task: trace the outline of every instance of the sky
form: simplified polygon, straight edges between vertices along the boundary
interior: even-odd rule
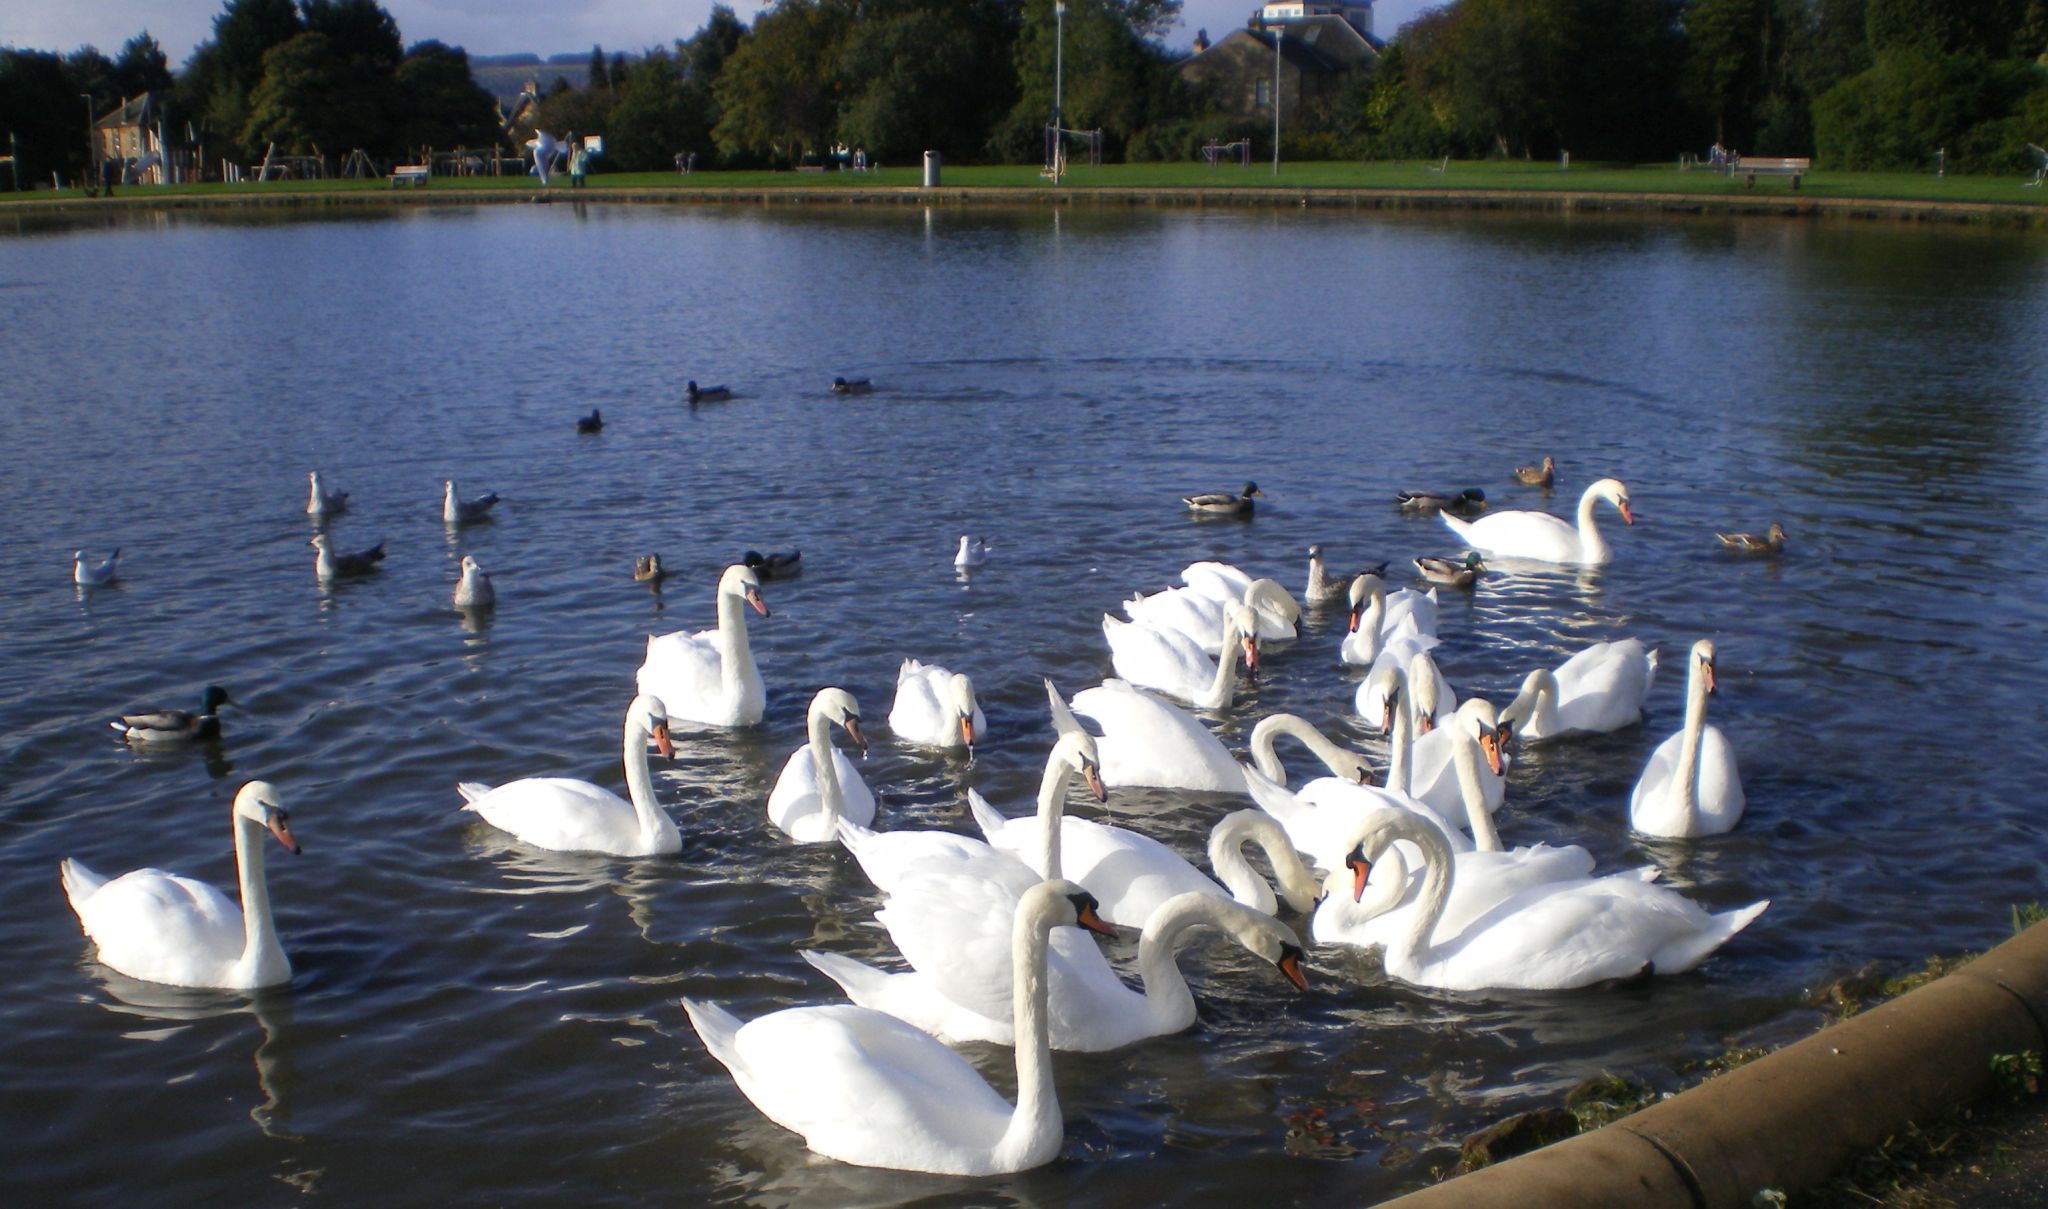
[[[610,52],[637,50],[687,36],[702,25],[714,0],[380,0],[397,21],[406,44],[431,39],[463,47],[473,54],[586,52],[595,43]],[[89,43],[112,57],[129,38],[147,29],[165,49],[175,70],[199,43],[210,36],[213,17],[222,10],[222,0],[0,0],[0,46],[67,52]],[[1184,0],[1181,26],[1165,35],[1169,47],[1186,47],[1197,28],[1206,28],[1213,39],[1245,23],[1257,0]],[[1425,0],[1379,0],[1375,15],[1375,32],[1386,38],[1425,7]],[[750,22],[761,6],[760,0],[727,0],[743,20]]]

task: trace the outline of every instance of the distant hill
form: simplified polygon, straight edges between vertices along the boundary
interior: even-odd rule
[[[543,57],[532,53],[489,55],[471,55],[470,60],[472,78],[494,96],[509,111],[515,103],[524,85],[530,80],[537,84],[540,92],[545,95],[557,77],[566,78],[572,86],[580,88],[587,82],[589,53],[587,49],[581,52],[564,52]],[[625,57],[629,63],[639,58],[638,54],[627,53]],[[607,52],[608,61],[614,52]]]

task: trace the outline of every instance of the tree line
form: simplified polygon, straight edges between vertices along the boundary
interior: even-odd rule
[[[1576,157],[1639,162],[1719,145],[1753,154],[1815,154],[1826,168],[1921,168],[1940,150],[1954,170],[2007,171],[2025,164],[2025,143],[2048,141],[2048,0],[1458,0],[1406,24],[1386,46],[1379,66],[1282,119],[1287,158]],[[1063,59],[1063,125],[1101,131],[1109,159],[1190,159],[1206,139],[1270,138],[1270,117],[1228,114],[1217,94],[1184,81],[1161,38],[1179,14],[1180,0],[1071,0],[1059,22],[1049,0],[772,0],[749,25],[721,4],[698,31],[630,58],[594,47],[581,86],[558,77],[527,119],[528,127],[606,137],[600,170],[668,170],[683,151],[707,166],[788,166],[815,161],[834,145],[860,146],[876,161],[905,164],[927,148],[967,162],[1033,162],[1053,107],[1055,54]],[[0,123],[15,136],[25,179],[85,168],[84,121],[147,89],[168,96],[174,142],[189,129],[210,155],[248,161],[273,144],[286,154],[409,156],[419,148],[485,147],[511,138],[461,50],[428,40],[404,48],[395,19],[374,0],[227,0],[208,39],[174,77],[161,47],[143,32],[111,59],[89,46],[69,53],[0,48]]]

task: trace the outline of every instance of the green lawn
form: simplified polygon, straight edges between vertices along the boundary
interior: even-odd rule
[[[1672,166],[1582,165],[1565,172],[1553,164],[1454,161],[1439,173],[1419,162],[1283,164],[1276,176],[1269,163],[1212,168],[1199,164],[1129,164],[1073,168],[1062,183],[1067,188],[1181,189],[1202,188],[1371,188],[1410,191],[1453,190],[1511,190],[1738,195],[1748,192],[1740,179],[1726,179],[1706,169],[1682,171]],[[1818,198],[1880,199],[2040,205],[2045,190],[2022,188],[2022,176],[1934,178],[1931,174],[1829,172],[1821,169],[1803,180],[1800,195]],[[919,184],[919,169],[905,166],[860,174],[848,172],[704,171],[685,177],[670,173],[592,175],[592,188],[785,189],[907,187]],[[373,179],[121,189],[120,196],[219,195],[391,191],[387,181]],[[948,187],[1049,188],[1034,165],[959,166],[946,165],[941,180]],[[426,189],[430,194],[474,190],[536,190],[539,184],[531,177],[438,178]],[[1784,177],[1759,177],[1754,193],[1777,195],[1791,191]],[[36,200],[80,196],[69,190],[25,195]],[[556,176],[553,191],[567,193],[567,176]],[[0,193],[0,206],[13,198]]]

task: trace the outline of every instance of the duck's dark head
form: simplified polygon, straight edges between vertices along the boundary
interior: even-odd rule
[[[212,714],[216,712],[219,706],[233,703],[232,698],[226,689],[217,685],[211,685],[204,690],[202,696],[202,714]]]

